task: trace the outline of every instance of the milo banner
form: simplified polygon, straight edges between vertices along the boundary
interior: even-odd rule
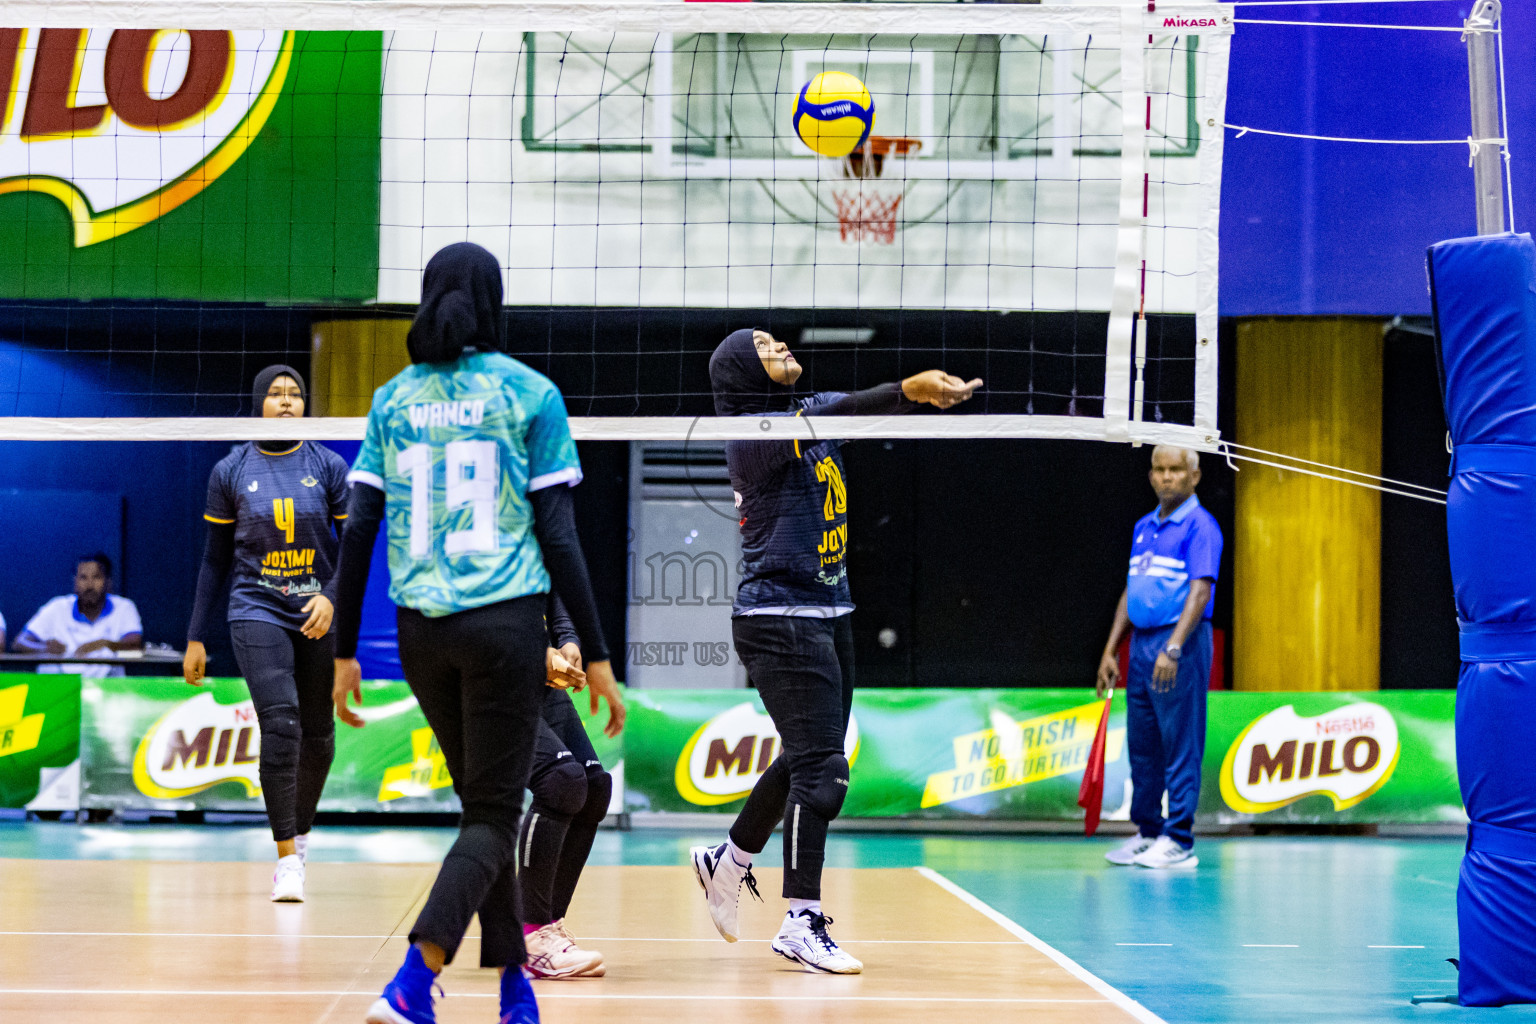
[[[78,762],[81,713],[81,684],[78,676],[0,674],[0,807],[42,810],[74,810],[79,776]]]
[[[381,68],[381,34],[248,31],[164,30],[0,29],[0,298],[124,298],[254,301],[372,300],[377,292]]]
[[[1420,822],[1465,820],[1457,790],[1453,733],[1454,693],[1446,690],[1367,694],[1213,693],[1210,697],[1200,816],[1205,822]],[[1080,819],[1076,796],[1103,705],[1087,690],[871,690],[858,693],[844,747],[853,773],[844,813],[856,817]],[[625,740],[627,799],[631,810],[734,812],[778,752],[779,737],[751,691],[640,691],[630,693],[631,714]],[[1128,820],[1131,791],[1123,699],[1116,700],[1108,732],[1104,818]]]
[[[259,773],[260,729],[243,679],[219,679],[194,689],[181,680],[137,677],[84,680],[85,717],[79,740],[84,769],[80,806],[93,809],[262,810]],[[319,806],[322,811],[457,811],[458,805],[441,751],[413,696],[404,682],[365,682],[363,706],[357,710],[367,723],[361,730],[337,723],[335,760]],[[597,736],[594,745],[611,766],[618,762],[611,743]]]
[[[1250,821],[1308,823],[1465,821],[1456,774],[1454,725],[1455,691],[1434,690],[1363,693],[1212,693],[1200,804],[1202,818],[1227,823]]]
[[[1211,693],[1199,818],[1206,822],[1347,823],[1464,821],[1454,767],[1453,691],[1391,691],[1376,693]],[[8,676],[0,681],[0,802],[17,807],[33,799],[74,761],[76,728],[81,762],[79,807],[260,810],[259,727],[242,681],[222,679],[195,691],[179,679],[113,678],[85,681],[83,695],[75,677]],[[843,749],[853,773],[844,813],[851,816],[943,819],[1080,820],[1076,798],[1103,704],[1085,690],[867,690],[857,694]],[[586,720],[597,753],[624,784],[624,807],[632,812],[734,812],[781,750],[781,741],[753,691],[630,690],[628,725],[621,743],[601,737],[606,711]],[[320,807],[330,811],[456,810],[442,755],[405,683],[365,683],[365,729],[337,726],[337,756]],[[1123,699],[1117,699],[1108,728],[1104,818],[1127,820],[1131,791]]]

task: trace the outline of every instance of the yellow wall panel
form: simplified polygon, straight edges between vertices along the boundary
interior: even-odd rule
[[[311,395],[312,415],[358,417],[367,416],[373,391],[410,364],[405,342],[410,320],[402,318],[319,321],[312,325]]]
[[[1240,690],[1366,690],[1379,688],[1381,495],[1373,490],[1245,462],[1236,477],[1234,560],[1233,683]],[[1249,320],[1238,325],[1235,359],[1236,393],[1235,442],[1362,472],[1380,474],[1381,459],[1383,334],[1379,320],[1297,318]]]

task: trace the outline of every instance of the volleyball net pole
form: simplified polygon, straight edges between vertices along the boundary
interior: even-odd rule
[[[1499,0],[1479,0],[1465,21],[1463,37],[1468,55],[1473,149],[1471,157],[1476,192],[1477,230],[1479,235],[1499,234],[1505,230],[1505,196],[1503,176],[1508,150],[1501,117],[1502,82],[1499,39],[1501,5]],[[1503,140],[1496,147],[1484,140]],[[1509,228],[1513,230],[1513,215]]]

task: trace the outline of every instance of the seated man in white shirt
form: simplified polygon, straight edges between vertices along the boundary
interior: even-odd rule
[[[50,600],[32,617],[15,641],[14,648],[17,652],[105,656],[108,652],[143,649],[142,624],[136,606],[126,597],[110,595],[112,565],[109,557],[99,552],[84,556],[77,563],[73,596],[65,595]],[[98,663],[91,664],[44,663],[38,666],[39,673],[72,673],[93,677],[125,674],[122,666]]]

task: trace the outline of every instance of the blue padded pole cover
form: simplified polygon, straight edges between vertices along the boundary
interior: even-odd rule
[[[1442,242],[1429,249],[1428,264],[1445,404],[1454,452],[1446,518],[1456,606],[1461,628],[1461,657],[1456,710],[1457,761],[1462,795],[1471,821],[1458,889],[1460,948],[1459,1001],[1465,1006],[1536,1002],[1536,764],[1530,731],[1536,720],[1536,246],[1529,235],[1504,234]]]

